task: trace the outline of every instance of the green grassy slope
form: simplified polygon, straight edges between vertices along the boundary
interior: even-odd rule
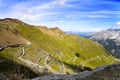
[[[49,72],[55,73],[58,74],[62,73],[66,74],[70,74],[74,73],[79,72],[82,70],[80,69],[85,67],[92,68],[92,69],[96,67],[104,65],[111,64],[114,62],[115,58],[109,54],[109,52],[104,49],[104,47],[97,43],[90,40],[73,35],[69,35],[64,33],[58,29],[57,28],[47,29],[46,31],[36,26],[26,24],[18,20],[12,19],[14,20],[8,20],[10,19],[6,20],[0,21],[1,24],[2,22],[2,25],[7,25],[8,27],[13,29],[13,31],[16,30],[23,38],[32,43],[33,44],[25,48],[25,54],[23,57],[23,59],[32,61],[34,63],[39,64],[39,65],[47,68]],[[8,59],[11,59],[24,65],[27,66],[26,64],[21,61],[18,57],[22,52],[22,47],[26,45],[27,44],[23,44],[18,47],[14,48],[7,48],[2,51],[0,51],[0,56],[4,57]],[[49,56],[46,55],[49,54]],[[53,33],[52,31],[53,29]],[[9,35],[8,33],[7,35]],[[16,37],[15,39],[17,39]],[[46,64],[47,62],[47,66]]]

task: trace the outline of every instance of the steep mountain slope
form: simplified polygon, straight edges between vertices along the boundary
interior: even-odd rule
[[[92,36],[90,39],[91,39],[98,42],[103,45],[106,49],[112,53],[112,55],[113,55],[118,58],[120,58],[120,30],[118,29],[109,29],[107,30],[106,30],[96,33],[93,35]]]
[[[7,25],[1,22],[0,25],[0,47],[2,48],[13,45],[17,45],[26,43],[26,40],[19,35],[17,30],[14,28],[10,27]],[[16,38],[16,39],[15,40],[15,38]]]
[[[5,40],[10,37],[11,40],[8,40],[11,42],[9,42],[11,46],[4,47],[4,49],[0,51],[0,56],[5,58],[19,63],[25,66],[30,69],[36,73],[40,75],[43,74],[53,73],[56,74],[71,74],[78,73],[84,70],[90,70],[103,65],[111,64],[115,62],[115,58],[112,56],[111,56],[109,52],[105,50],[105,48],[101,45],[97,43],[87,39],[79,37],[75,35],[70,35],[63,32],[60,29],[56,28],[49,28],[37,26],[29,25],[23,22],[16,19],[12,19],[6,18],[8,19],[1,19],[0,22],[1,27],[0,28],[3,27],[7,26],[8,28],[9,33],[5,32],[2,32],[6,35],[4,36],[10,36],[6,38],[1,38],[1,39],[1,41],[5,41]],[[7,40],[2,46],[7,45],[9,45]],[[17,44],[19,46],[13,46]],[[8,34],[11,33],[12,35]],[[2,40],[2,39],[6,39],[4,40]]]

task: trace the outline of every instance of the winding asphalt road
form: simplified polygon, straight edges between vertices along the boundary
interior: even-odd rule
[[[29,43],[28,41],[25,47],[24,45],[22,48],[22,52],[19,57],[20,58],[22,58],[25,54],[25,48],[31,45],[30,41]]]

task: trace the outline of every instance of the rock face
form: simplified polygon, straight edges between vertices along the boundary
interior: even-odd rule
[[[11,80],[7,77],[2,73],[0,73],[0,80]]]
[[[86,71],[79,73],[81,74],[69,75],[47,75],[45,76],[32,79],[29,80],[94,80],[92,79],[97,80],[120,80],[120,64],[115,64],[113,65],[99,67],[95,69],[92,71]],[[30,79],[25,79],[28,80]]]
[[[91,39],[98,42],[104,46],[108,51],[112,53],[112,55],[113,55],[118,58],[120,58],[120,29],[110,29],[106,30],[96,33],[89,38]]]
[[[12,61],[4,59],[5,58],[2,58],[3,60],[4,61],[0,62],[0,80],[22,80],[24,77],[24,79],[27,78],[31,78],[38,77],[38,75],[28,68],[22,65]],[[1,56],[0,58],[1,59]]]

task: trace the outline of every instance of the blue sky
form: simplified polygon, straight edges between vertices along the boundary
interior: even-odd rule
[[[30,24],[46,26],[51,27],[58,27],[65,31],[97,31],[110,28],[120,28],[120,0],[0,0],[0,18],[8,18],[6,17],[12,18],[16,18],[24,21]]]

